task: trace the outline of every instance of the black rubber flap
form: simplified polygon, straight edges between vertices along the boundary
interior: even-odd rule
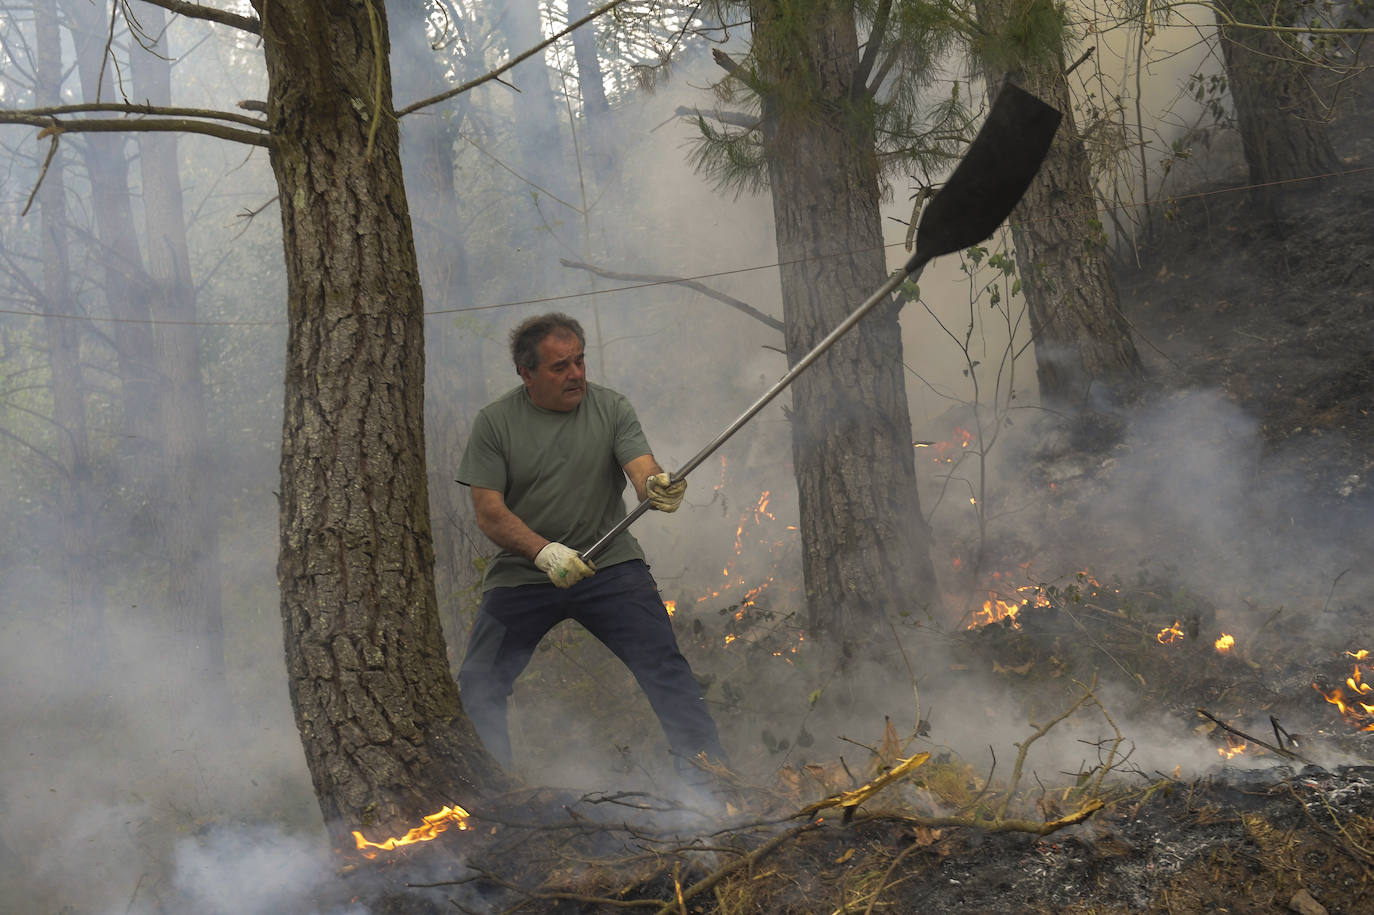
[[[926,207],[919,224],[916,249],[906,268],[910,273],[931,259],[983,242],[1008,217],[1033,180],[1047,154],[1061,118],[1061,112],[1009,82],[1002,87],[983,126],[948,181]]]

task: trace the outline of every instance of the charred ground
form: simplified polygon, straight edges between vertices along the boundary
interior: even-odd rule
[[[1374,907],[1374,734],[1344,718],[1324,696],[1344,683],[1374,629],[1374,594],[1366,567],[1374,522],[1374,248],[1367,215],[1374,207],[1374,109],[1367,83],[1343,108],[1334,139],[1348,172],[1257,193],[1216,185],[1178,195],[1157,215],[1153,236],[1118,275],[1124,306],[1159,385],[1142,406],[1165,412],[1201,390],[1246,428],[1216,428],[1214,411],[1199,412],[1197,436],[1238,440],[1230,453],[1247,505],[1219,538],[1204,530],[1197,540],[1147,524],[1120,550],[1139,552],[1141,572],[1111,579],[1085,574],[1039,590],[1012,620],[946,636],[942,668],[923,681],[933,692],[994,680],[1040,725],[1086,694],[1113,720],[1149,713],[1178,733],[1216,742],[1218,753],[1246,744],[1241,766],[1219,765],[1202,777],[1135,764],[1129,738],[1086,747],[1081,772],[1062,772],[1058,788],[1026,777],[999,809],[1013,761],[988,774],[940,750],[937,719],[932,756],[899,786],[802,815],[819,796],[859,788],[915,748],[906,740],[878,747],[866,770],[817,766],[787,770],[765,787],[737,784],[724,792],[714,817],[704,819],[648,796],[527,792],[475,812],[473,826],[391,860],[350,868],[341,889],[374,911],[681,912],[1360,912]],[[1128,461],[1167,468],[1174,445],[1109,416],[1077,427],[1053,426],[1019,462],[1020,492],[1038,492],[1045,550],[1069,553],[1098,538],[1081,521]],[[1308,580],[1266,582],[1244,610],[1246,634],[1232,653],[1218,652],[1212,637],[1237,614],[1166,570],[1202,550],[1214,558],[1298,554],[1320,567]],[[1082,823],[1040,836],[1003,827],[1016,815],[1034,824],[1071,816],[1100,803]],[[1024,534],[989,545],[1012,562],[1026,546]]]

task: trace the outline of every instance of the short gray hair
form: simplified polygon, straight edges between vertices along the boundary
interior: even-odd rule
[[[575,336],[581,345],[585,348],[585,335],[582,327],[577,320],[561,312],[554,312],[528,318],[510,332],[511,355],[517,371],[523,368],[533,372],[538,366],[540,345],[549,335],[569,333]]]

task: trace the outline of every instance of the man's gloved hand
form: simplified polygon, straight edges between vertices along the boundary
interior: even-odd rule
[[[670,475],[664,471],[654,475],[650,475],[646,480],[646,489],[651,509],[667,512],[675,512],[681,504],[687,487],[687,482],[684,478],[675,482],[670,482]]]
[[[560,588],[567,588],[595,573],[595,567],[591,562],[583,560],[576,551],[559,542],[550,542],[543,547],[534,559],[535,566],[545,572],[553,584]]]

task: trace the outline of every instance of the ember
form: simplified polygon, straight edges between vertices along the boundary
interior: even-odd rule
[[[1224,633],[1215,641],[1214,646],[1219,653],[1229,653],[1235,642],[1234,636]]]
[[[432,840],[452,827],[462,830],[468,830],[469,813],[460,806],[446,806],[436,813],[423,817],[423,825],[410,830],[402,837],[392,837],[380,843],[375,843],[368,840],[357,830],[352,833],[357,844],[357,848],[365,858],[374,859],[379,851],[390,851],[399,847]]]

